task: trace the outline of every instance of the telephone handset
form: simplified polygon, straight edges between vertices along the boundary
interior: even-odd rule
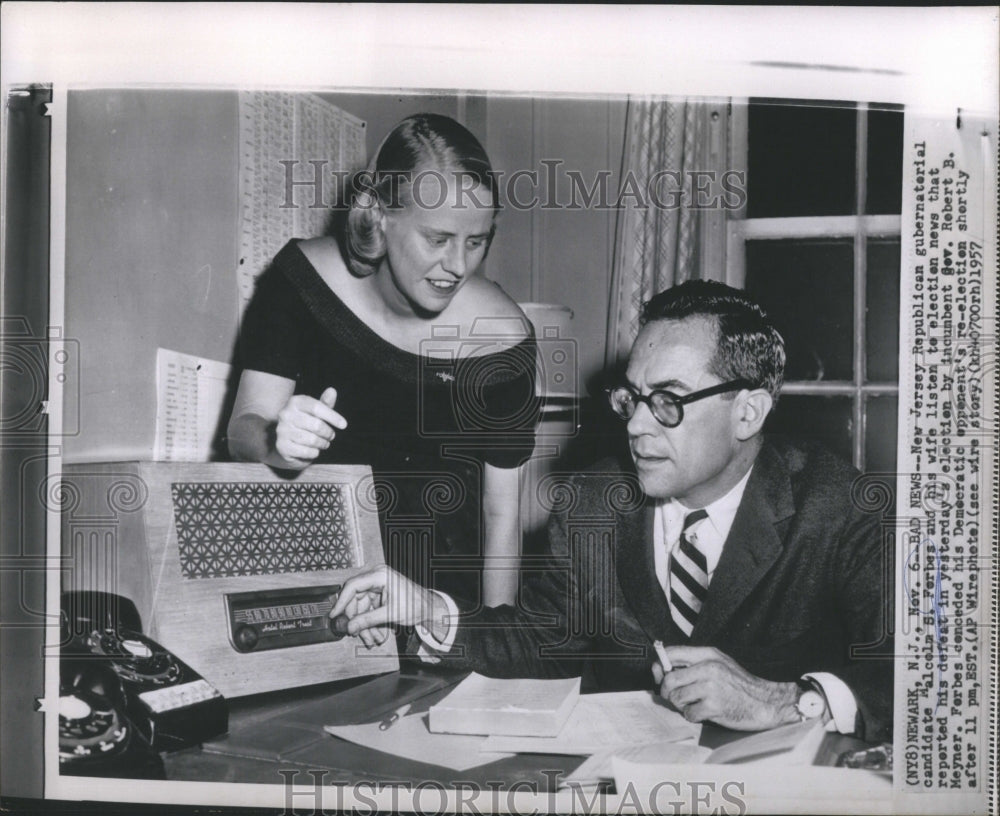
[[[228,711],[223,695],[185,663],[141,632],[140,618],[134,604],[126,598],[102,592],[78,591],[64,593],[61,598],[62,648],[60,666],[60,764],[78,774],[84,766],[120,767],[127,754],[147,754],[184,748],[223,734],[228,729]]]

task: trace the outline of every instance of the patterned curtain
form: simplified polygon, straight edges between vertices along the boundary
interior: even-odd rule
[[[625,358],[637,334],[642,303],[659,291],[690,278],[725,279],[725,213],[720,207],[701,207],[720,193],[719,182],[728,165],[728,100],[690,101],[684,99],[632,98],[628,106],[611,288],[605,362],[609,368]],[[695,186],[705,186],[707,177],[696,174],[701,170],[716,174],[708,184],[708,194],[696,194]]]

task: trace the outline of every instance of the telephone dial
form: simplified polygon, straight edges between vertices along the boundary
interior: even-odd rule
[[[64,592],[61,599],[62,647],[60,663],[59,743],[60,765],[64,772],[83,775],[158,776],[159,752],[177,750],[223,734],[228,729],[228,710],[223,696],[193,669],[141,632],[141,621],[133,602],[123,597],[97,591]]]

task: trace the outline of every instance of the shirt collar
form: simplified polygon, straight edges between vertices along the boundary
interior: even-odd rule
[[[723,540],[727,537],[746,488],[748,481],[753,469],[752,465],[746,473],[726,494],[703,508],[708,515],[708,520],[715,528]],[[661,507],[670,517],[681,519],[689,513],[700,508],[686,507],[675,499],[661,500]]]

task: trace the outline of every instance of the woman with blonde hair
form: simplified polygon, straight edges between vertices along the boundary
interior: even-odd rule
[[[289,241],[260,278],[241,330],[240,359],[243,369],[227,436],[233,457],[295,471],[315,463],[370,464],[373,469],[387,563],[420,583],[490,605],[515,601],[519,555],[519,471],[532,450],[539,408],[535,394],[536,346],[530,325],[511,297],[479,272],[493,237],[499,204],[498,184],[483,147],[466,128],[446,116],[419,113],[394,127],[357,185],[341,236]]]

